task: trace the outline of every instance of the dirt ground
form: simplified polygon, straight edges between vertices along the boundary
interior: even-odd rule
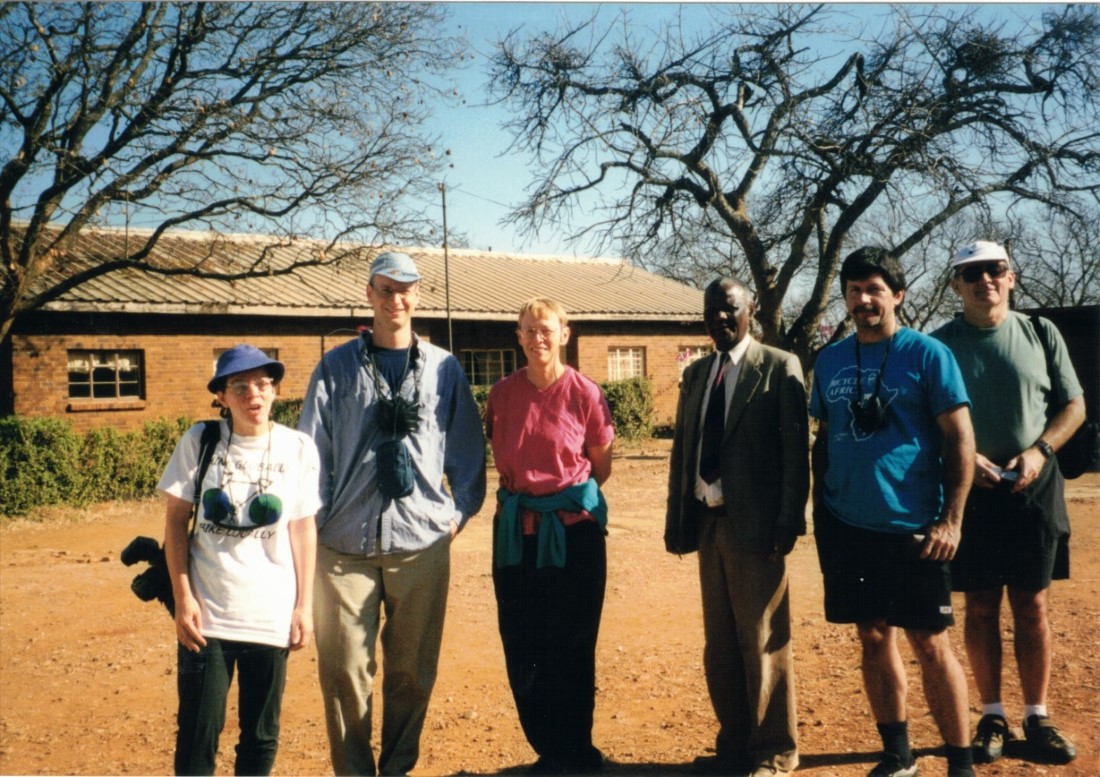
[[[160,501],[99,505],[84,511],[46,510],[32,520],[0,520],[0,774],[166,774],[171,773],[175,702],[175,640],[170,621],[160,604],[139,602],[128,589],[136,570],[120,564],[119,552],[135,535],[163,536]],[[661,544],[668,444],[655,441],[617,455],[607,491],[611,511],[608,586],[599,648],[595,740],[612,762],[611,774],[689,774],[691,760],[712,746],[716,728],[703,680],[701,619],[695,558],[666,555]],[[520,732],[506,680],[491,588],[489,514],[484,510],[455,541],[452,586],[439,677],[425,729],[417,775],[512,773],[535,758]],[[830,625],[823,620],[821,581],[811,536],[800,540],[792,556],[792,593],[803,774],[812,775],[863,775],[874,764],[879,744],[861,687],[858,647],[852,628]],[[1100,759],[1100,474],[1070,482],[1069,496],[1073,528],[1073,579],[1055,585],[1052,597],[1056,650],[1050,699],[1053,714],[1078,745],[1079,758],[1068,767],[1049,767],[1012,756],[978,770],[980,775],[1099,775]],[[284,704],[282,742],[274,772],[281,775],[331,774],[313,649],[292,655]],[[935,752],[941,741],[925,708],[915,663],[908,651],[911,731],[924,776],[945,774],[944,762]],[[1013,659],[1007,655],[1005,701],[1018,734],[1022,708]],[[231,775],[236,711],[232,701],[217,772]],[[951,635],[964,664],[960,626]],[[977,697],[971,683],[972,718],[978,720]]]

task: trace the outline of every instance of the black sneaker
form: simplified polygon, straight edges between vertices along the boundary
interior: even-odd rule
[[[1075,746],[1063,736],[1047,715],[1031,715],[1024,721],[1023,728],[1026,739],[1033,756],[1046,763],[1053,764],[1066,764],[1072,761],[1076,756]]]
[[[916,777],[918,771],[915,759],[911,759],[908,765],[904,765],[896,754],[890,753],[884,753],[879,763],[869,773],[868,777]]]
[[[530,775],[562,775],[567,774],[567,770],[566,766],[561,760],[544,756],[540,756],[537,761],[526,769],[525,774]]]
[[[987,714],[982,717],[978,723],[976,733],[971,743],[974,763],[989,764],[1000,758],[1003,754],[1005,743],[1014,738],[1003,715]]]

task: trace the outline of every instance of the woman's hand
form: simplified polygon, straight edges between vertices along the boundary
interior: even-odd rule
[[[201,632],[201,611],[197,601],[192,595],[188,594],[181,599],[177,598],[175,605],[175,622],[178,640],[182,646],[193,652],[199,652],[201,648],[206,646],[206,641]]]
[[[299,607],[294,609],[292,616],[289,646],[290,650],[299,650],[309,645],[314,633],[314,628],[312,612],[312,606],[308,607]]]

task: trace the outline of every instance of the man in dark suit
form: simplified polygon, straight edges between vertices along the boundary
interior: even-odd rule
[[[695,769],[700,773],[770,775],[792,772],[798,764],[797,725],[790,633],[788,578],[784,560],[805,528],[805,508],[809,486],[807,402],[800,364],[794,355],[760,344],[747,335],[755,308],[750,291],[738,281],[718,278],[704,293],[704,323],[717,351],[685,369],[678,406],[671,459],[665,537],[666,550],[680,555],[698,550],[705,636],[704,665],[709,692],[719,725],[715,756],[696,758]]]

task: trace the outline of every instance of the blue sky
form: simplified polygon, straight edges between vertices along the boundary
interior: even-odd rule
[[[583,246],[571,246],[558,234],[543,234],[536,240],[524,241],[513,226],[499,224],[511,207],[521,202],[530,177],[525,156],[505,153],[511,137],[500,127],[510,116],[504,107],[487,105],[488,69],[495,43],[517,26],[525,36],[559,27],[564,19],[583,20],[598,11],[600,20],[608,23],[628,8],[633,22],[655,28],[681,10],[689,18],[704,22],[711,10],[710,4],[638,3],[450,3],[452,31],[466,36],[477,55],[472,66],[460,76],[465,105],[436,108],[432,130],[440,135],[443,146],[451,150],[454,168],[445,176],[449,230],[466,233],[471,248],[542,254],[584,255]]]
[[[473,249],[553,254],[581,253],[554,235],[543,235],[539,241],[524,243],[513,226],[499,224],[510,208],[523,198],[525,186],[530,179],[525,158],[515,154],[505,155],[510,136],[500,127],[509,115],[503,107],[487,105],[488,69],[495,43],[514,28],[521,27],[526,34],[556,27],[563,18],[585,18],[599,7],[601,17],[614,15],[621,7],[610,4],[596,5],[584,3],[450,3],[452,32],[466,36],[476,55],[471,66],[461,74],[460,88],[465,102],[461,105],[436,107],[431,130],[440,135],[443,146],[451,150],[453,167],[444,178],[447,190],[448,225],[451,230],[465,233]]]
[[[525,156],[505,154],[510,138],[501,126],[509,114],[501,107],[487,105],[487,71],[496,41],[518,26],[523,36],[558,27],[562,19],[586,19],[597,9],[601,20],[607,23],[628,8],[634,25],[655,28],[681,11],[689,23],[705,24],[715,6],[708,3],[492,3],[450,3],[451,31],[465,35],[477,55],[471,67],[458,75],[465,105],[437,107],[430,130],[439,135],[443,146],[452,151],[453,167],[442,180],[447,186],[448,226],[451,231],[465,233],[472,248],[550,254],[584,254],[584,246],[571,246],[557,234],[544,234],[525,243],[514,227],[500,224],[510,207],[519,203],[531,178]],[[889,5],[856,3],[841,6],[852,19],[853,26],[884,20],[891,13]],[[1036,20],[1049,5],[977,5],[978,13],[1001,19],[1010,14]]]

